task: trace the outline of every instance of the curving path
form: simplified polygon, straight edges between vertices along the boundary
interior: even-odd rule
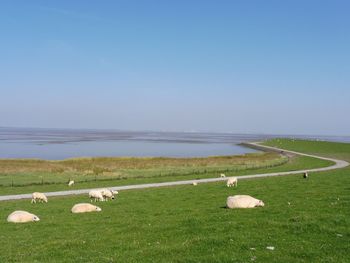
[[[265,151],[273,151],[281,153],[286,153],[305,156],[312,157],[324,160],[329,160],[335,163],[331,166],[320,168],[299,170],[295,171],[280,172],[239,176],[239,180],[252,179],[257,178],[298,174],[306,172],[318,172],[332,170],[346,167],[350,164],[346,161],[330,158],[322,157],[314,155],[296,152],[268,146],[261,145],[257,143],[243,143],[247,146]],[[110,189],[115,190],[126,190],[139,189],[159,187],[191,184],[195,181],[198,183],[209,183],[213,182],[224,181],[228,178],[208,178],[206,179],[197,179],[169,182],[155,183],[132,185],[120,186],[114,187],[110,187]],[[45,193],[48,197],[55,196],[77,195],[89,193],[88,192],[93,189],[81,189],[79,190],[74,190],[51,192]],[[19,194],[17,195],[10,195],[0,196],[0,201],[14,200],[23,199],[30,199],[32,198],[31,194]]]

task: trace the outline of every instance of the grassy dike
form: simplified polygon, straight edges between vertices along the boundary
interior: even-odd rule
[[[269,153],[260,152],[256,153],[233,156],[222,156],[198,158],[176,158],[154,157],[143,158],[131,157],[108,157],[86,158],[75,158],[57,161],[51,161],[31,159],[6,159],[0,160],[0,186],[20,186],[35,185],[58,184],[66,185],[68,180],[72,179],[79,183],[108,180],[117,180],[134,178],[146,178],[167,177],[198,174],[196,175],[206,174],[204,173],[239,171],[250,169],[279,166],[287,162],[288,158],[275,153]]]
[[[126,191],[121,192],[116,201],[99,203],[103,212],[78,215],[71,214],[70,209],[74,203],[87,201],[86,196],[51,198],[48,204],[31,205],[28,200],[0,202],[0,241],[0,262],[347,262],[350,251],[350,168],[311,174],[308,181],[297,175],[240,181],[238,188],[227,188],[223,183],[201,184],[197,186],[184,186]],[[266,141],[266,144],[292,150],[318,154],[350,160],[350,144],[284,140]],[[265,204],[264,208],[241,210],[229,210],[224,208],[227,195],[249,194],[263,200]],[[23,209],[35,213],[41,218],[41,222],[30,224],[10,224],[6,222],[7,215],[15,209]],[[274,246],[275,250],[267,250],[266,246]],[[302,161],[299,166],[306,165]]]
[[[18,160],[0,160],[0,195],[11,194],[30,193],[36,191],[42,192],[102,187],[161,182],[198,179],[218,177],[220,173],[224,173],[228,176],[237,176],[255,173],[263,173],[294,170],[298,170],[306,168],[313,168],[329,166],[332,162],[309,157],[297,156],[290,158],[274,153],[256,153],[239,156],[228,156],[201,158],[95,158],[72,159],[65,161]],[[88,165],[101,170],[108,170],[113,171],[107,173],[119,173],[123,172],[123,176],[104,175],[102,174],[92,176],[84,174]],[[51,163],[56,164],[56,162],[65,164],[61,168],[65,171],[58,174],[52,171]],[[75,186],[69,188],[65,182],[70,178],[74,179],[76,182]],[[47,183],[40,183],[40,176],[45,177],[45,181],[50,181]],[[71,169],[75,169],[75,173],[70,175]],[[16,184],[10,185],[13,180]]]

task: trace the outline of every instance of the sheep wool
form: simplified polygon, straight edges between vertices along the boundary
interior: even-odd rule
[[[233,208],[246,208],[263,207],[264,205],[263,201],[260,200],[255,198],[248,195],[236,195],[234,196],[229,196],[226,203],[227,207],[232,209]]]
[[[227,181],[227,187],[236,186],[237,188],[238,184],[238,180],[237,177],[230,177]]]
[[[79,203],[74,205],[71,210],[72,213],[78,213],[95,212],[99,212],[103,210],[101,208],[91,204],[87,203]]]
[[[32,198],[31,203],[36,203],[36,201],[43,202],[47,203],[48,201],[47,196],[46,198],[45,194],[39,192],[35,192],[32,194]]]
[[[104,201],[104,198],[100,190],[91,190],[89,193],[89,198],[92,200],[90,201],[94,200],[95,202],[100,201]]]
[[[19,210],[11,213],[7,218],[7,222],[18,223],[35,222],[40,221],[39,217],[26,211],[23,211]]]

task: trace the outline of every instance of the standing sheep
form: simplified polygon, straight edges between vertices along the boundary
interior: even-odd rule
[[[238,184],[238,180],[237,177],[230,177],[227,181],[227,187],[236,186],[237,188]]]
[[[75,184],[74,180],[69,180],[68,185],[70,187],[74,185]]]
[[[72,213],[77,213],[94,212],[100,212],[102,210],[101,208],[91,204],[87,203],[80,203],[75,205],[74,205],[71,210]]]
[[[220,176],[221,178],[225,178],[227,176],[225,174],[221,173]]]
[[[102,191],[96,190],[91,190],[89,193],[89,199],[90,197],[92,203],[93,198],[95,202],[100,201],[104,201],[104,198],[101,192]]]
[[[306,179],[308,178],[308,173],[306,172],[303,173],[303,178]]]
[[[32,198],[31,203],[36,203],[37,199],[38,201],[43,203],[43,202],[47,203],[48,201],[47,196],[46,198],[45,194],[39,192],[35,192],[32,194]]]
[[[114,194],[115,192],[105,188],[103,189],[101,189],[100,192],[102,195],[105,201],[108,201],[108,199],[114,200],[115,198]],[[116,193],[118,194],[117,190]]]
[[[18,210],[11,213],[7,218],[7,222],[18,223],[35,222],[40,221],[39,217],[26,211],[22,211]]]
[[[263,201],[259,200],[248,195],[237,195],[233,196],[229,196],[227,199],[227,203],[226,201],[227,208],[246,208],[263,207],[264,205]]]

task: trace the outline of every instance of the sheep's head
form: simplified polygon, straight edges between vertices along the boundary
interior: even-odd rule
[[[35,216],[34,215],[32,220],[35,222],[40,221],[39,217]]]
[[[98,213],[99,212],[103,210],[101,208],[96,206],[95,209]]]
[[[257,205],[257,206],[262,207],[264,206],[264,202],[261,200],[260,199]]]
[[[118,191],[117,192],[116,190],[111,192],[116,195],[118,194]]]

